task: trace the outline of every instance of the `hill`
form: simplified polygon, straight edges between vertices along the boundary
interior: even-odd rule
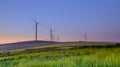
[[[41,48],[48,48],[59,47],[61,49],[65,49],[70,48],[75,46],[86,47],[92,47],[96,46],[97,47],[106,46],[110,47],[111,45],[111,47],[117,44],[115,43],[117,42],[57,42],[43,41],[23,41],[23,42],[9,43],[0,45],[0,50],[3,51],[18,50],[34,49]]]
[[[25,41],[23,42],[19,42],[13,43],[1,44],[0,46],[0,50],[3,51],[16,50],[22,49],[36,47],[45,45],[43,46],[47,45],[54,44],[58,43],[57,42],[43,41]]]
[[[62,43],[54,43],[49,45],[45,45],[37,47],[26,48],[21,50],[7,51],[0,52],[0,67],[120,67],[120,52],[119,54],[120,48],[120,43],[106,42],[66,42]]]

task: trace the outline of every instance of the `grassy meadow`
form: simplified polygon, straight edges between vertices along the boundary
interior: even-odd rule
[[[1,50],[0,57],[0,67],[120,67],[120,48],[118,44],[114,46],[115,45],[97,46],[93,45],[89,46],[83,46],[77,45],[80,43],[65,43],[63,44],[58,44],[61,46],[57,46],[59,45],[53,47],[49,46],[45,47],[45,46],[41,48],[33,48],[21,50],[14,51],[10,51],[2,52]],[[91,44],[93,44],[92,42]],[[100,44],[102,44],[101,42]],[[112,42],[111,44],[113,44]]]

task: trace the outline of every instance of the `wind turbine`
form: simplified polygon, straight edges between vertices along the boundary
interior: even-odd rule
[[[84,41],[87,42],[87,34],[84,34]]]
[[[35,20],[34,23],[35,21],[35,41],[38,41],[38,24],[40,23]]]
[[[55,35],[54,37],[55,30],[51,28],[50,31],[50,40],[51,42],[55,40]]]
[[[53,29],[50,29],[50,40],[52,43],[53,39]]]

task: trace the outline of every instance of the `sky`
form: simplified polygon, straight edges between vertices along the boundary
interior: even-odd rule
[[[87,40],[90,41],[99,41],[116,42],[120,42],[120,0],[0,0],[0,44],[2,43],[6,43],[22,41],[33,40],[35,39],[34,34],[35,36],[35,29],[34,20],[40,22],[38,26],[38,39],[41,40],[49,40],[50,38],[50,34],[49,30],[52,29],[54,30],[54,36],[55,38],[59,36],[59,40],[62,41],[83,41],[84,39],[84,34],[87,34]]]

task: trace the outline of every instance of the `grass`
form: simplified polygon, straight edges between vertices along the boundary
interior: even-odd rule
[[[46,49],[48,48],[40,49],[42,48],[36,49],[28,49],[23,51],[10,52],[8,53],[12,54],[10,53],[14,54],[9,56],[7,54],[6,57],[2,57],[1,55],[0,62],[0,67],[120,67],[120,55],[119,50],[120,52],[120,47],[117,47],[113,48],[115,47],[105,48],[106,47],[98,48],[97,47],[91,48],[93,47],[88,48],[88,47],[83,49],[77,46],[78,47],[75,47],[71,49],[60,50],[52,47],[53,48],[50,48]],[[16,52],[17,52],[19,53],[17,54]]]

